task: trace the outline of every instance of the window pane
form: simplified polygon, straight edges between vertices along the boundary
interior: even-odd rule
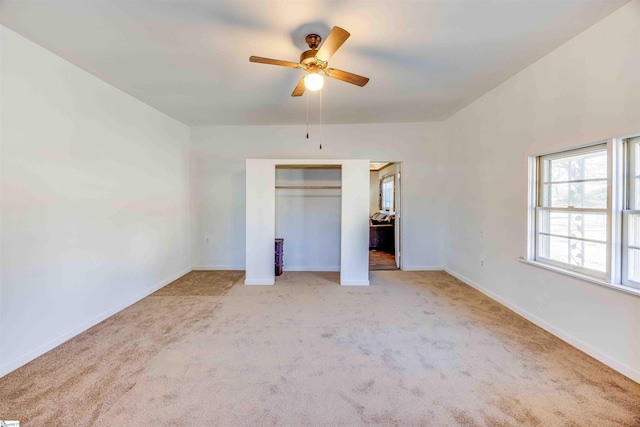
[[[634,140],[633,138],[629,143],[633,144],[633,150],[635,151],[635,155],[634,157],[635,159],[634,170],[636,176],[640,170],[640,143],[638,142],[633,142]]]
[[[540,232],[569,237],[602,241],[604,243],[607,238],[607,228],[606,213],[567,212],[540,211],[540,215],[539,228]]]
[[[640,250],[636,249],[629,249],[628,254],[628,279],[632,281],[640,283]],[[640,285],[636,285],[631,283],[628,285],[640,288]]]
[[[606,244],[602,243],[585,242],[580,240],[550,236],[538,235],[538,256],[559,262],[603,272],[606,272]]]
[[[626,208],[633,210],[637,210],[640,205],[640,137],[635,138],[626,141],[629,145],[629,154],[632,161],[628,164],[628,170],[626,173],[630,182],[626,182],[628,186],[634,194],[629,194],[630,198]]]
[[[592,147],[568,151],[540,157],[537,164],[541,167],[538,200],[538,207],[551,209],[537,209],[536,227],[537,231],[536,258],[542,261],[551,261],[569,270],[580,271],[600,277],[604,276],[594,272],[606,273],[609,242],[608,235],[608,157],[605,143]],[[596,212],[584,212],[591,209]]]
[[[564,207],[573,206],[577,208],[598,208],[605,209],[607,205],[607,182],[606,181],[575,182],[571,183],[545,184],[543,190],[543,207]]]
[[[394,183],[393,177],[384,179],[382,185],[382,208],[386,210],[393,210]]]
[[[606,179],[607,175],[607,153],[604,149],[599,151],[575,155],[550,160],[546,163],[549,170],[545,176],[548,180],[553,182],[562,181],[568,181],[590,179]]]
[[[628,244],[634,246],[640,246],[640,214],[629,214],[628,217],[629,224],[628,229]]]
[[[640,204],[640,139],[635,138],[628,141],[633,152],[632,157],[635,161],[630,165],[631,169],[629,172],[630,177],[633,181],[635,192],[633,199],[634,203],[628,207],[631,209],[637,209]],[[640,249],[626,248],[627,267],[625,284],[632,287],[640,288],[640,258]],[[630,213],[626,218],[627,222],[626,227],[626,234],[628,245],[635,246],[640,246],[640,214],[634,214]]]

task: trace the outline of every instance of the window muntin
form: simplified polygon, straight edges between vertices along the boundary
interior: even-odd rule
[[[590,150],[585,153],[581,153],[582,150],[573,150],[579,153],[564,152],[564,157],[550,156],[541,156],[542,168],[542,195],[541,206],[548,207],[564,207],[597,208],[606,209],[607,205],[607,191],[606,191],[608,175],[606,146],[601,144],[595,152]]]
[[[608,254],[610,246],[608,227],[609,222],[607,208],[609,195],[608,182],[610,174],[606,144],[605,144],[538,157],[538,197],[536,211],[536,233],[535,256],[536,260],[604,279],[608,272]]]

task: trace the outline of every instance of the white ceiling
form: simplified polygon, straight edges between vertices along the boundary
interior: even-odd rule
[[[302,75],[300,70],[248,62],[250,54],[297,62],[307,33],[318,31],[323,38],[334,24],[348,30],[352,35],[330,61],[331,67],[370,77],[370,83],[363,88],[327,78],[322,96],[322,123],[414,122],[443,120],[610,13],[629,0],[447,0],[413,1],[297,0],[293,1],[133,0],[0,0],[0,23],[168,115],[190,125],[305,124],[309,101],[311,122],[319,121],[319,94],[292,99],[290,95]]]

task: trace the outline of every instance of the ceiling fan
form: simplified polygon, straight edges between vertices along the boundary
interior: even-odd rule
[[[291,96],[295,97],[303,95],[305,89],[316,91],[322,88],[324,80],[322,75],[360,86],[366,85],[369,80],[369,78],[333,68],[328,68],[328,61],[347,39],[351,34],[340,27],[335,26],[331,31],[322,45],[320,46],[322,39],[318,34],[310,34],[306,36],[305,40],[310,49],[301,54],[299,63],[254,56],[249,57],[250,62],[268,64],[293,68],[299,68],[305,70],[307,74],[303,76],[294,90]]]

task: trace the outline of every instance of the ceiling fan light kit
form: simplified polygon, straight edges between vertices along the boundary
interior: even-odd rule
[[[305,40],[310,49],[301,53],[299,63],[292,62],[254,56],[250,56],[250,62],[260,63],[287,67],[292,68],[300,68],[308,73],[301,78],[291,96],[295,97],[303,95],[306,89],[313,91],[319,90],[323,87],[324,79],[322,75],[349,83],[357,85],[362,87],[367,84],[369,78],[344,71],[330,68],[327,68],[329,60],[333,55],[342,45],[350,35],[346,30],[336,26],[332,29],[327,38],[321,46],[322,38],[317,34],[310,34],[306,36]]]
[[[317,72],[311,72],[304,77],[304,83],[307,90],[313,91],[317,91],[322,89],[324,82],[324,78]]]

